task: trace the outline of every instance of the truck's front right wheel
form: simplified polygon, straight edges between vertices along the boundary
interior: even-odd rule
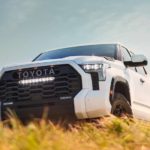
[[[112,103],[112,107],[111,112],[112,114],[118,117],[128,116],[132,116],[132,110],[130,105],[128,101],[123,95],[119,93],[115,93],[114,98]]]

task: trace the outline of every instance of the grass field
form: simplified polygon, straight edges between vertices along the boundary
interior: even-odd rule
[[[63,123],[54,124],[49,121],[49,122],[42,120],[37,123],[32,122],[25,126],[20,123],[14,119],[11,119],[11,128],[5,123],[0,123],[0,150],[129,150],[146,150],[150,149],[150,123],[142,121],[125,119],[120,119],[112,117],[108,117],[92,122],[83,121],[70,124],[66,127]]]

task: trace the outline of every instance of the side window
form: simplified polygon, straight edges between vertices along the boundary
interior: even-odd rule
[[[144,67],[136,67],[137,73],[138,73],[145,76],[146,75],[146,71],[145,71]]]
[[[121,47],[123,59],[123,61],[131,61],[131,56],[134,55],[131,51],[130,53],[126,48],[122,47]],[[136,68],[134,67],[129,67],[130,69],[136,72]]]
[[[123,47],[121,47],[122,54],[123,58],[123,61],[131,61],[131,57],[127,49]]]
[[[136,72],[137,72],[137,69],[134,67],[130,67],[130,69]],[[134,53],[130,51],[129,51],[131,58],[134,54]]]

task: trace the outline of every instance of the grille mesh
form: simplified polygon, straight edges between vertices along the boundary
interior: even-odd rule
[[[30,101],[38,99],[36,98],[43,100],[48,100],[61,99],[59,98],[64,96],[68,97],[69,96],[73,98],[82,88],[81,77],[77,71],[69,65],[55,65],[57,66],[53,66],[53,68],[56,74],[53,76],[55,76],[55,80],[51,82],[39,83],[36,84],[22,85],[19,84],[19,80],[17,74],[18,70],[16,70],[5,72],[0,81],[0,100],[2,100],[4,102],[15,101],[13,102],[22,101]],[[28,71],[33,70],[47,68],[51,66],[44,66],[46,67],[31,68],[23,69],[22,72],[23,70]]]

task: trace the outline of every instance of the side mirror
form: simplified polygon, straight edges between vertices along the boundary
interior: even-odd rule
[[[140,66],[145,66],[149,63],[148,62],[147,58],[143,55],[133,55],[131,59],[131,61],[127,61],[123,63],[127,66],[133,67]]]

